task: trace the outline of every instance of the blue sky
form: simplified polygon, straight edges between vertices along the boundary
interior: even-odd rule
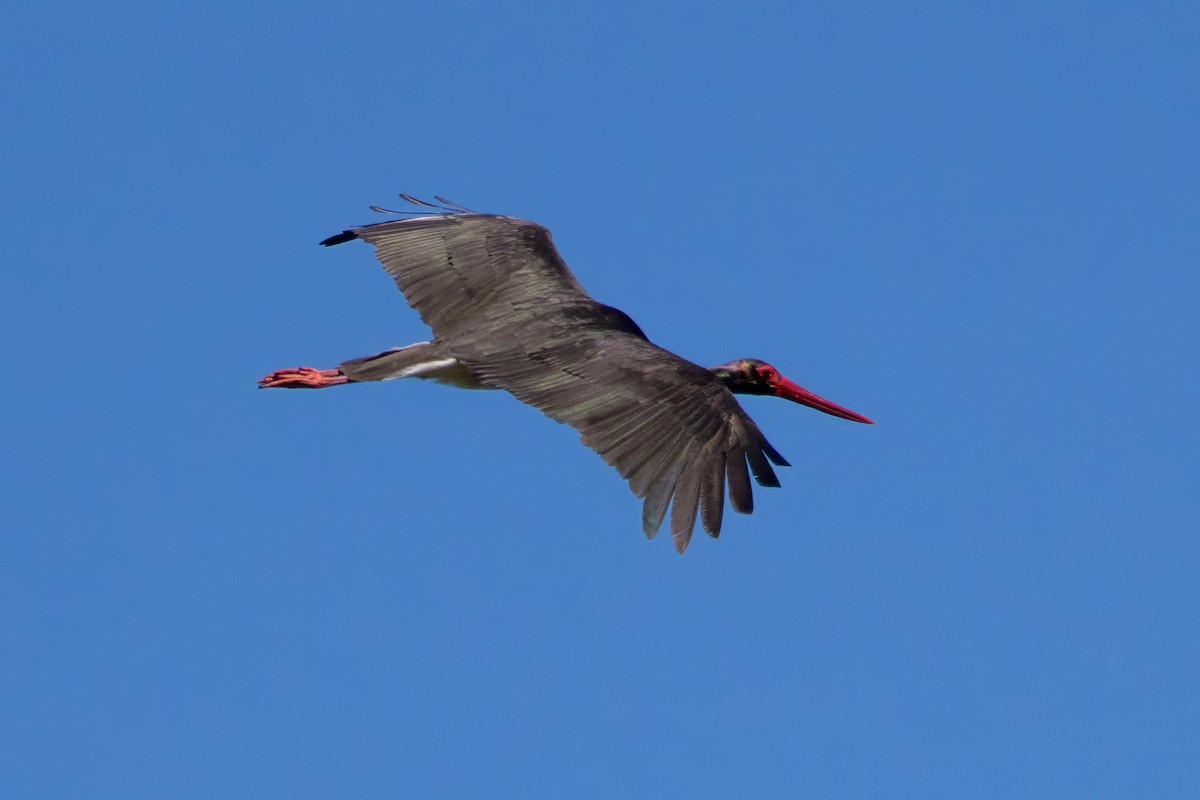
[[[1,795],[14,798],[509,797],[1197,797],[1200,732],[1197,511],[1200,124],[1195,8],[1183,3],[840,4],[218,3],[25,4],[0,32],[5,73],[3,340],[6,364],[0,566]],[[543,222],[586,288],[634,317],[657,343],[705,365],[751,356],[879,423],[862,427],[764,397],[744,405],[791,463],[780,490],[759,490],[753,517],[729,516],[720,541],[699,537],[684,557],[640,534],[638,501],[574,435],[507,396],[404,382],[307,392],[257,392],[255,379],[277,368],[334,363],[427,336],[364,246],[315,246],[404,191]]]

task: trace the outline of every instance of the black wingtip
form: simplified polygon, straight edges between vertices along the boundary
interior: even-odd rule
[[[767,456],[776,466],[785,467],[790,467],[791,465],[783,456],[764,439],[762,443],[763,449]]]
[[[332,246],[350,241],[359,238],[356,232],[350,230],[346,230],[341,233],[331,236],[318,243],[322,246]]]

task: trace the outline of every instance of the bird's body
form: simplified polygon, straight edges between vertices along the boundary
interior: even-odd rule
[[[751,472],[761,486],[779,486],[770,462],[787,465],[730,393],[775,394],[857,422],[870,421],[809,393],[781,377],[770,365],[747,359],[707,370],[654,345],[628,316],[589,297],[558,254],[545,227],[519,219],[468,212],[457,207],[444,214],[381,223],[348,230],[321,243],[329,246],[360,238],[375,247],[378,260],[434,333],[434,340],[348,361],[331,370],[280,370],[259,381],[262,388],[318,388],[346,383],[419,376],[466,388],[499,388],[579,431],[582,441],[627,479],[634,494],[643,499],[643,530],[653,538],[671,507],[670,527],[677,551],[686,549],[698,514],[705,531],[714,537],[720,533],[726,482],[734,511],[752,512]]]

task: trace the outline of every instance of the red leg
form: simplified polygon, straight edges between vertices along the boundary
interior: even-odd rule
[[[338,369],[319,370],[309,367],[301,367],[297,369],[286,369],[276,371],[261,379],[258,384],[259,388],[323,388],[353,382]]]

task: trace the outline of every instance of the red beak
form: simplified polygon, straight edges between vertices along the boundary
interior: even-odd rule
[[[837,417],[865,424],[874,424],[870,419],[828,401],[784,378],[779,377],[772,385],[778,397],[790,400],[807,406]]]

